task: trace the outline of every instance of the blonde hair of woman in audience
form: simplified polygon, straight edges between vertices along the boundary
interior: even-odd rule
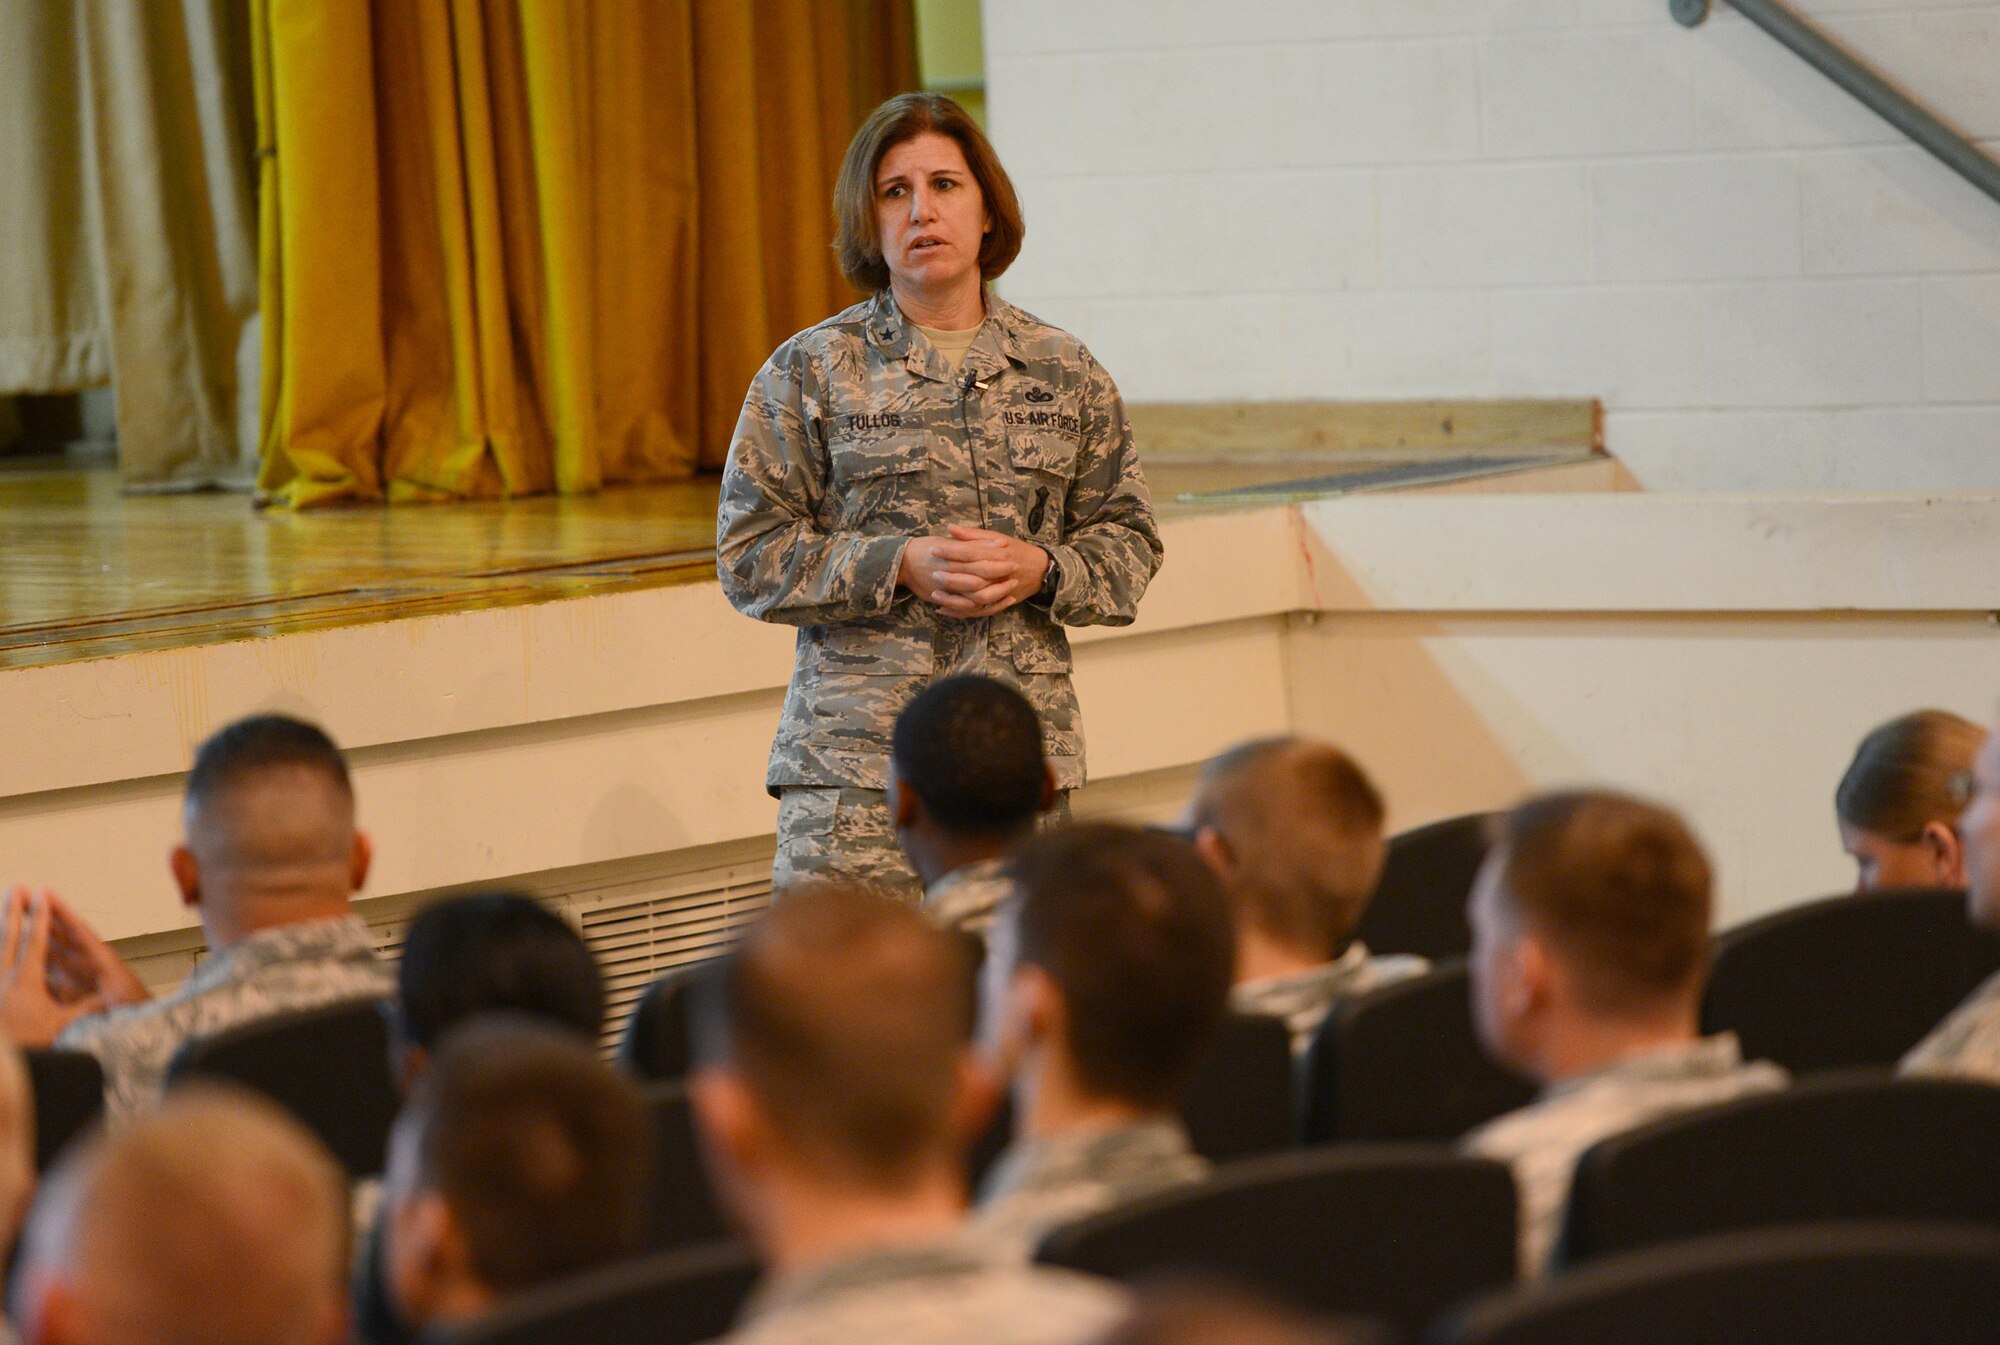
[[[1981,726],[1948,711],[1929,709],[1906,714],[1875,728],[1863,739],[1835,792],[1836,820],[1843,848],[1856,861],[1858,892],[1907,887],[1957,887],[1965,882],[1963,848],[1956,822],[1968,799],[1971,763],[1987,734]]]

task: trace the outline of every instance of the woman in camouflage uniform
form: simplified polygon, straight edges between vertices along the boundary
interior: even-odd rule
[[[784,342],[753,381],[732,441],[718,513],[718,574],[727,597],[748,616],[799,626],[796,662],[769,764],[767,786],[780,800],[775,883],[810,875],[858,877],[917,895],[918,885],[898,851],[884,794],[891,729],[902,706],[935,676],[980,672],[1016,685],[1038,709],[1059,789],[1084,781],[1083,744],[1064,625],[1129,624],[1163,553],[1121,401],[1112,380],[1075,338],[1009,305],[985,289],[1016,257],[1024,234],[1015,193],[984,135],[957,104],[937,94],[903,94],[876,108],[850,144],[836,185],[837,247],[847,277],[875,296]]]

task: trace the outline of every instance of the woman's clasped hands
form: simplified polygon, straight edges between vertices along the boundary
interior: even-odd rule
[[[1038,593],[1051,560],[1047,551],[1033,543],[982,528],[952,524],[948,535],[911,538],[904,552],[898,575],[900,585],[945,615],[959,620],[994,616]]]

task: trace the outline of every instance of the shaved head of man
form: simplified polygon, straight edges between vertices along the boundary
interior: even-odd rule
[[[369,841],[357,830],[354,797],[344,758],[335,744],[317,727],[282,715],[259,715],[235,722],[210,737],[200,748],[187,781],[184,803],[185,841],[172,855],[173,874],[187,904],[198,909],[212,945],[224,946],[249,933],[281,924],[346,915],[348,897],[365,882],[370,860]]]
[[[238,1091],[200,1087],[177,1092],[160,1110],[113,1132],[100,1132],[71,1152],[53,1173],[30,1218],[14,1292],[15,1321],[26,1345],[336,1345],[346,1334],[345,1262],[348,1239],[346,1187],[341,1172],[322,1146],[276,1106]]]

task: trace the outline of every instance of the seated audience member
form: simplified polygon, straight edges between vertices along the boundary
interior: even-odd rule
[[[1979,726],[1950,712],[1926,709],[1897,718],[1874,729],[1861,742],[1835,793],[1836,821],[1844,850],[1857,862],[1857,891],[1910,887],[1957,887],[1965,882],[1962,844],[1955,824],[1966,799],[1958,792],[1986,735]]]
[[[451,1029],[479,1014],[517,1013],[572,1033],[594,1046],[602,1030],[605,1002],[602,975],[587,945],[565,920],[531,897],[506,891],[440,899],[421,910],[409,925],[397,974],[398,996],[391,1022],[391,1067],[406,1098],[428,1068],[430,1056]],[[356,1264],[355,1305],[358,1331],[371,1345],[398,1345],[412,1337],[411,1325],[399,1320],[383,1281],[382,1240],[378,1218],[379,1182],[368,1180],[355,1185],[355,1226],[364,1232]]]
[[[533,897],[506,891],[440,899],[419,911],[407,929],[397,976],[397,1002],[391,1044],[397,1074],[406,1094],[427,1067],[429,1054],[452,1027],[477,1015],[498,1012],[518,1013],[570,1031],[594,1046],[602,1031],[606,1003],[602,976],[593,954],[573,927]]]
[[[1070,828],[1024,845],[1009,865],[1017,891],[999,908],[982,974],[984,1026],[990,1046],[1014,1080],[1015,1140],[987,1176],[974,1224],[998,1245],[1026,1255],[1053,1228],[1131,1199],[1206,1176],[1208,1164],[1193,1152],[1176,1109],[1227,1008],[1234,949],[1227,896],[1191,846],[1174,836],[1094,823]]]
[[[1123,1310],[1126,1297],[1112,1286],[1063,1271],[1022,1265],[964,1231],[966,1150],[991,1113],[996,1091],[972,1047],[971,952],[963,942],[886,896],[853,886],[808,883],[760,920],[696,1000],[697,1060],[691,1095],[720,1194],[765,1259],[769,1272],[730,1340],[770,1345],[799,1341],[891,1341],[903,1345],[1050,1345],[1086,1339],[1107,1328]]]
[[[26,1345],[335,1345],[346,1338],[342,1281],[347,1239],[344,1178],[331,1156],[285,1112],[247,1093],[204,1085],[178,1092],[160,1108],[120,1128],[98,1132],[67,1152],[50,1177],[30,1219],[13,1291],[16,1321]]]
[[[900,846],[925,886],[924,909],[941,924],[983,936],[1009,886],[1001,868],[1007,855],[1034,832],[1038,818],[1055,807],[1055,780],[1045,757],[1040,722],[1032,706],[1018,691],[990,678],[966,675],[943,678],[919,693],[899,715],[893,732],[888,799]]]
[[[1380,877],[1386,855],[1383,800],[1355,761],[1330,745],[1294,738],[1274,738],[1245,743],[1213,759],[1202,770],[1189,811],[1196,849],[1215,871],[1231,897],[1236,931],[1234,1008],[1284,1018],[1291,1030],[1295,1052],[1302,1053],[1334,1004],[1428,969],[1425,959],[1407,955],[1374,956],[1352,936]]]
[[[458,1027],[442,1042],[396,1125],[384,1182],[383,1259],[385,1281],[400,1320],[416,1331],[444,1333],[470,1322],[513,1294],[641,1252],[647,1234],[654,1146],[650,1117],[641,1089],[570,1032],[524,1016],[494,1015]]]
[[[1475,1017],[1483,1043],[1496,1058],[1544,1086],[1537,1102],[1495,1119],[1465,1137],[1466,1150],[1512,1164],[1521,1203],[1521,1257],[1526,1273],[1540,1274],[1559,1228],[1576,1159],[1592,1144],[1658,1117],[1785,1086],[1785,1072],[1766,1062],[1745,1064],[1733,1034],[1702,1038],[1698,1025],[1708,950],[1712,879],[1708,861],[1684,822],[1665,809],[1612,793],[1575,792],[1534,798],[1505,815],[1468,903],[1473,942],[1470,965]]]
[[[374,953],[367,927],[351,912],[350,895],[364,884],[370,860],[369,842],[356,828],[354,799],[345,762],[338,748],[316,727],[281,716],[259,716],[232,723],[201,745],[185,785],[185,841],[171,855],[171,870],[185,904],[197,911],[210,951],[177,991],[156,1001],[112,950],[54,896],[9,898],[5,938],[26,949],[13,974],[0,982],[0,1011],[16,1044],[90,1051],[104,1067],[108,1108],[123,1117],[157,1101],[167,1065],[182,1042],[271,1016],[392,993],[391,971]]]
[[[1963,842],[1963,860],[1971,922],[1990,930],[2000,930],[2000,732],[1988,736],[1979,748],[1972,768],[1969,799],[1956,827]],[[1901,1071],[1908,1074],[1958,1076],[2000,1083],[2000,973],[1984,982],[1901,1062]]]
[[[1389,1339],[1383,1331],[1348,1334],[1332,1323],[1300,1314],[1294,1310],[1233,1287],[1192,1282],[1178,1283],[1171,1280],[1142,1289],[1140,1300],[1130,1315],[1098,1341],[1097,1345],[1361,1345]]]

